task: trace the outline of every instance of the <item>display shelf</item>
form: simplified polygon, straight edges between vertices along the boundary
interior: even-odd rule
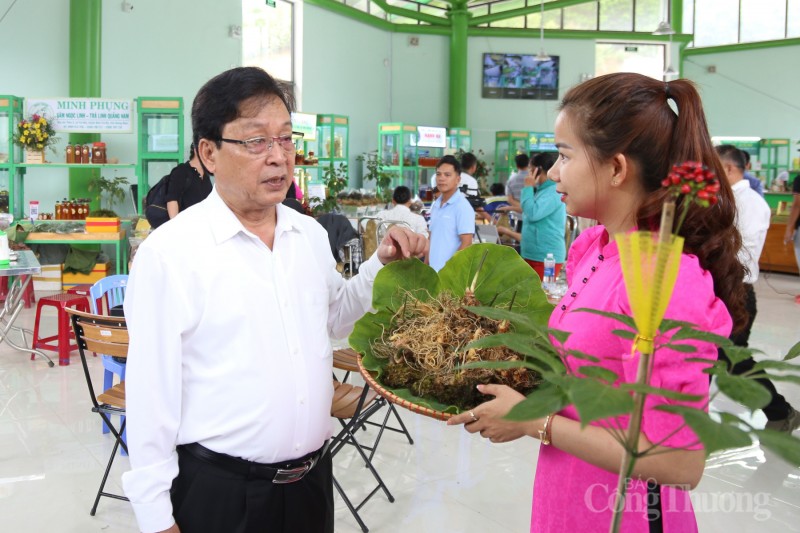
[[[460,128],[452,128],[448,130],[448,135],[447,144],[449,149],[457,151],[470,152],[472,151],[472,141],[471,130]]]
[[[143,202],[147,192],[165,173],[164,163],[172,163],[171,168],[184,161],[184,128],[183,101],[182,97],[138,97],[137,102],[137,131],[138,159],[136,167],[138,196],[137,201],[137,211],[143,213]]]
[[[98,170],[131,171],[138,190],[143,192],[138,195],[137,208],[141,213],[143,199],[151,185],[149,176],[154,175],[159,179],[177,164],[183,161],[183,100],[179,97],[141,97],[136,99],[136,123],[137,163],[69,164],[64,162],[24,163],[22,150],[12,143],[14,129],[23,117],[23,98],[7,95],[0,95],[0,154],[8,158],[7,162],[0,164],[0,189],[9,190],[9,209],[18,219],[23,218],[25,177],[42,169],[81,170],[95,170],[91,175],[99,175]]]
[[[764,178],[766,190],[771,190],[774,182],[779,173],[783,171],[788,171],[790,166],[790,139],[761,139],[759,150],[759,159],[761,163],[761,168],[755,172],[760,176]]]
[[[496,133],[495,150],[495,182],[506,183],[511,174],[516,172],[516,165],[514,159],[518,154],[529,154],[530,134],[526,131],[500,131]]]
[[[380,123],[379,130],[378,157],[384,166],[384,170],[394,175],[391,182],[391,189],[403,184],[410,188],[414,194],[419,191],[418,174],[418,158],[417,147],[418,133],[417,126],[401,123]]]

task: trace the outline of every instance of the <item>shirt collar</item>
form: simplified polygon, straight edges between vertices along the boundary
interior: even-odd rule
[[[732,187],[731,188],[734,192],[739,189],[743,189],[748,188],[750,187],[749,182],[745,179],[743,179],[730,186]]]
[[[401,204],[397,204],[390,210],[394,211],[395,210],[399,212],[410,212],[410,208],[406,206]]]
[[[207,202],[211,224],[211,230],[217,245],[233,237],[241,232],[252,236],[252,232],[248,231],[230,208],[225,203],[214,188],[208,197]],[[276,237],[282,233],[300,228],[292,221],[291,209],[281,204],[276,205],[277,213],[277,223],[275,233]]]

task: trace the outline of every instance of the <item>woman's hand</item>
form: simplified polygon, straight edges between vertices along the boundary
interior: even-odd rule
[[[478,385],[478,389],[482,394],[494,396],[495,398],[480,405],[470,411],[454,416],[447,421],[448,425],[464,424],[465,429],[471,433],[477,433],[495,443],[509,442],[526,435],[533,436],[537,434],[535,429],[543,424],[538,420],[519,422],[506,421],[502,419],[513,407],[524,399],[523,395],[504,385],[488,384],[490,385]]]
[[[524,183],[525,183],[525,186],[530,186],[537,187],[540,183],[540,174],[542,174],[540,167],[535,167],[526,175]]]

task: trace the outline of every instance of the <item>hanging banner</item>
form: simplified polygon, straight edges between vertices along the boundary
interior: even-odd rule
[[[445,148],[446,144],[447,132],[446,128],[436,127],[418,126],[418,132],[419,136],[417,146],[424,147]]]
[[[26,98],[26,116],[37,114],[44,116],[53,124],[55,131],[69,133],[133,133],[134,114],[133,100],[127,99],[81,98]]]

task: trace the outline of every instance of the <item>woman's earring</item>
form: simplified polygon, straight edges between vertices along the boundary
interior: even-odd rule
[[[618,183],[617,179],[613,179],[611,183],[613,187],[618,185]]]

